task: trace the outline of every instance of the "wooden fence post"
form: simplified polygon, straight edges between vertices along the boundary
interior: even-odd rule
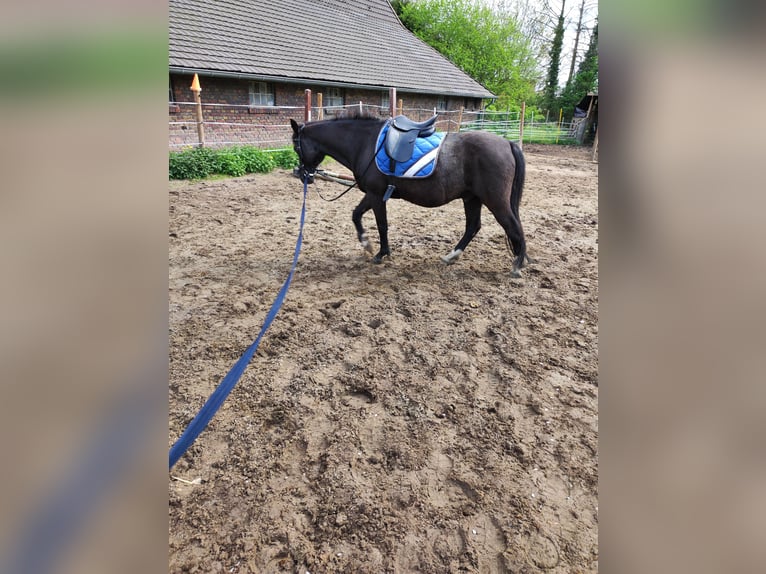
[[[598,163],[598,126],[597,126],[594,140],[593,149],[592,162],[596,163],[597,161]]]
[[[398,101],[398,115],[402,115],[403,113],[403,101],[404,100],[400,99]]]
[[[519,131],[519,138],[520,140],[519,145],[520,149],[523,149],[523,137],[524,129],[525,113],[526,103],[522,102]]]
[[[194,94],[194,98],[196,105],[196,109],[197,127],[199,147],[203,148],[205,143],[201,95],[201,87],[199,81],[198,74],[194,74],[192,85],[190,89]]]
[[[396,99],[397,93],[396,88],[393,87],[389,89],[389,112],[392,119],[396,114]]]
[[[305,89],[305,98],[304,121],[309,123],[311,120],[311,89]]]
[[[317,108],[318,106],[317,118],[318,120],[322,120],[324,119],[323,114],[323,93],[319,92],[318,92],[316,96],[317,98]]]
[[[580,145],[584,144],[586,136],[593,122],[592,113],[595,99],[592,95],[591,97],[586,115],[582,123],[582,131],[578,133],[577,143]]]
[[[461,128],[463,112],[464,112],[464,106],[460,106],[457,122],[457,127],[456,132],[459,132]]]

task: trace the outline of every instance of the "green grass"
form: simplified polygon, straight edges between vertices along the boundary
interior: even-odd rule
[[[525,126],[524,135],[524,143],[531,143],[554,144],[563,144],[568,145],[577,143],[574,137],[569,135],[567,130],[561,129],[554,125],[541,125]],[[515,137],[518,138],[518,133]]]
[[[567,129],[560,128],[555,124],[529,124],[525,123],[523,138],[524,143],[560,144],[565,145],[569,145],[577,143],[573,135],[569,137]],[[488,125],[477,122],[475,126],[463,126],[465,130],[477,129],[494,133],[512,141],[519,141],[518,120],[514,126],[508,127],[502,124],[505,122],[495,122],[495,125]]]

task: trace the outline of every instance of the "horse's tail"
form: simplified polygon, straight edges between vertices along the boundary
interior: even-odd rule
[[[520,223],[519,212],[519,207],[525,181],[525,161],[523,153],[520,147],[512,141],[509,141],[515,162],[515,171],[510,200],[512,212]]]

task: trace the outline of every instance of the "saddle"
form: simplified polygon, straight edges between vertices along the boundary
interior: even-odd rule
[[[414,151],[416,141],[418,137],[425,138],[434,134],[437,115],[423,122],[414,122],[402,114],[389,121],[392,128],[388,129],[384,144],[386,152],[391,159],[395,162],[405,162],[411,159]]]

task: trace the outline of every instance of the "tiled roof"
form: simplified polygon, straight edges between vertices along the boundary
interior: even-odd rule
[[[472,97],[490,98],[494,95],[406,29],[401,23],[387,0],[169,0],[169,52],[171,69],[223,72],[258,78],[300,80],[315,83],[392,87],[405,91]]]

